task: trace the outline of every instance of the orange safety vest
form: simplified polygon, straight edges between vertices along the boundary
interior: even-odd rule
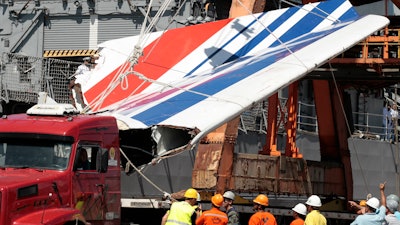
[[[257,212],[251,216],[249,221],[248,224],[249,225],[277,225],[276,219],[275,218],[271,213],[267,212]]]
[[[304,220],[300,218],[298,218],[294,220],[289,224],[292,225],[304,225]]]
[[[218,209],[218,208],[213,207],[212,209],[205,211],[202,214],[196,221],[196,225],[226,225],[228,222],[228,218],[226,214]]]

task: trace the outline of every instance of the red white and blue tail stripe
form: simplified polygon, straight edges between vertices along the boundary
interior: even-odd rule
[[[125,73],[131,70],[130,63],[127,59],[139,37],[131,37],[107,42],[101,45],[103,61],[96,67],[88,83],[83,86],[85,98],[93,111],[108,110],[131,129],[166,127],[176,127],[199,131],[190,143],[193,144],[206,134],[242,113],[255,102],[262,100],[294,81],[299,79],[314,69],[386,26],[389,22],[386,17],[371,15],[360,17],[349,2],[344,0],[332,0],[316,3],[214,22],[154,33],[149,36],[142,55],[129,75]],[[164,151],[171,149],[160,149]]]

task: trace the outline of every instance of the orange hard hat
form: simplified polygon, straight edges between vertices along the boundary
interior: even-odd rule
[[[253,202],[264,206],[268,206],[269,204],[268,197],[266,195],[262,194],[258,195],[253,201]]]
[[[211,199],[212,204],[218,207],[221,207],[223,203],[224,199],[222,195],[221,194],[218,194],[214,195]]]
[[[359,204],[361,206],[366,206],[366,200],[361,200]]]

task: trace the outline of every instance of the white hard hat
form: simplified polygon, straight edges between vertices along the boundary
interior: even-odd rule
[[[391,194],[387,196],[386,199],[389,200],[393,200],[397,202],[398,203],[399,203],[399,199],[400,200],[398,196],[394,194]]]
[[[320,198],[316,195],[311,195],[306,202],[306,204],[312,206],[317,207],[321,207],[322,203],[321,205],[321,201]]]
[[[201,197],[199,193],[197,193],[197,197],[196,201],[199,202],[201,201]]]
[[[292,210],[300,214],[305,215],[307,214],[307,210],[306,206],[302,203],[298,203],[293,209],[292,207]]]
[[[397,211],[398,207],[398,202],[392,199],[388,199],[390,200],[387,200],[386,205],[390,212],[395,213],[393,212]]]
[[[367,205],[375,209],[378,209],[380,204],[378,199],[375,197],[373,197],[369,199],[366,203]]]
[[[223,195],[224,198],[227,198],[233,200],[235,199],[235,194],[231,191],[226,191]]]

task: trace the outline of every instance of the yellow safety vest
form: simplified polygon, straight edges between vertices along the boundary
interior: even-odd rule
[[[183,202],[176,202],[172,204],[169,213],[167,220],[165,225],[190,225],[192,224],[191,220],[191,216],[192,216],[195,210],[190,204],[185,201],[181,201]]]

